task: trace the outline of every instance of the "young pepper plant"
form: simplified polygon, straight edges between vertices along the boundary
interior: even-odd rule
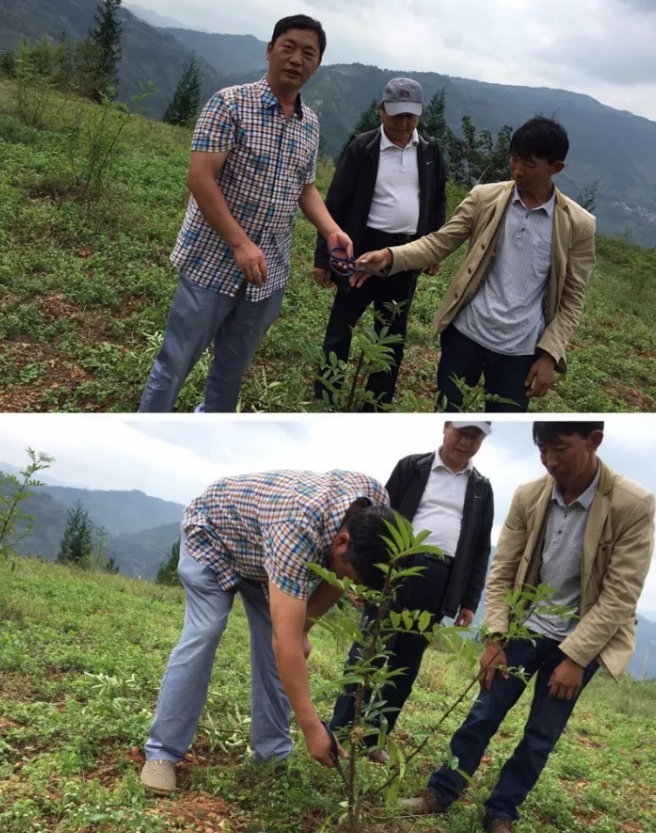
[[[317,565],[309,565],[311,570],[328,583],[358,597],[376,609],[376,616],[356,623],[348,610],[336,609],[328,616],[318,620],[317,625],[330,632],[337,644],[354,642],[360,646],[359,658],[347,665],[340,677],[315,691],[317,699],[332,698],[336,690],[355,685],[355,712],[353,722],[343,743],[349,754],[345,768],[346,796],[339,819],[340,828],[350,833],[363,830],[362,819],[365,814],[373,821],[373,799],[384,792],[388,808],[394,807],[409,762],[421,752],[455,709],[468,699],[479,681],[480,671],[476,668],[479,654],[477,644],[467,629],[435,623],[432,612],[419,610],[394,610],[390,607],[404,583],[413,576],[419,576],[426,568],[412,564],[414,556],[421,554],[443,559],[442,550],[424,543],[429,534],[427,530],[414,535],[411,523],[395,512],[395,524],[387,523],[389,535],[383,536],[390,558],[388,563],[378,565],[385,577],[382,589],[378,591],[356,584],[348,578],[338,579],[335,574]],[[433,731],[416,735],[416,746],[409,754],[386,733],[386,716],[392,710],[380,696],[384,686],[393,682],[405,669],[390,670],[388,659],[394,654],[389,640],[397,633],[412,633],[438,643],[450,654],[449,660],[458,658],[472,669],[472,679],[459,695],[443,702],[444,710]],[[524,625],[537,604],[546,613],[565,617],[573,615],[572,608],[545,604],[553,590],[545,585],[508,592],[506,600],[510,610],[510,625],[503,644],[513,639],[535,637]],[[366,767],[361,767],[359,762],[372,750],[363,740],[376,733],[378,748],[389,747],[388,777],[382,785],[374,786],[369,780]],[[450,766],[457,769],[458,761],[452,756],[446,736],[441,757]],[[522,676],[524,670],[509,668],[508,672]],[[332,816],[322,831],[332,822]]]

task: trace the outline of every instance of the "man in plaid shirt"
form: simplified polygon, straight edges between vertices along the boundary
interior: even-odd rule
[[[183,517],[178,573],[186,592],[186,615],[181,639],[171,655],[162,684],[156,713],[145,748],[147,760],[140,778],[147,788],[159,794],[168,794],[176,787],[175,764],[187,753],[207,698],[213,663],[236,593],[240,593],[249,622],[252,678],[251,741],[257,762],[285,759],[292,749],[288,723],[293,709],[312,758],[329,767],[335,765],[331,756],[331,739],[312,705],[306,661],[311,649],[307,634],[314,620],[324,614],[341,595],[338,589],[320,580],[312,589],[313,575],[307,563],[317,563],[333,571],[339,578],[348,577],[369,587],[382,588],[384,573],[376,566],[389,558],[381,536],[387,533],[385,522],[395,521],[385,489],[376,480],[359,473],[339,471],[324,473],[276,471],[221,479],[190,504]]]
[[[268,74],[258,82],[225,88],[212,97],[201,114],[194,133],[188,183],[191,193],[186,214],[171,259],[180,274],[166,327],[163,342],[145,388],[139,410],[143,412],[171,412],[182,385],[208,346],[214,342],[214,355],[208,375],[202,409],[209,412],[235,412],[242,378],[260,341],[279,313],[290,268],[293,224],[298,208],[327,240],[330,247],[339,246],[352,253],[352,241],[331,218],[314,183],[320,128],[315,113],[302,102],[299,91],[320,66],[327,40],[320,22],[301,14],[278,20],[267,48]]]

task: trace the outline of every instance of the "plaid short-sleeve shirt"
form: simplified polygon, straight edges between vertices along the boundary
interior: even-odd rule
[[[265,77],[258,82],[227,88],[216,93],[205,106],[197,122],[192,142],[192,150],[211,153],[230,151],[217,180],[232,215],[253,242],[261,248],[267,261],[268,273],[263,287],[247,286],[246,299],[254,301],[263,300],[286,285],[290,269],[293,226],[303,185],[314,182],[319,141],[319,124],[315,113],[298,98],[294,115],[286,120],[280,103],[273,93]],[[236,265],[230,248],[206,221],[192,195],[189,199],[186,215],[171,256],[172,263],[197,285],[235,297],[244,277]]]
[[[213,570],[222,589],[228,591],[236,589],[240,578],[254,580],[266,587],[270,578],[285,594],[301,599],[307,599],[311,582],[316,578],[306,566],[311,562],[327,566],[330,545],[341,526],[347,509],[359,497],[369,498],[373,504],[390,505],[384,486],[365,474],[337,470],[326,473],[280,471],[231,477],[215,482],[186,509],[182,524],[189,554]]]

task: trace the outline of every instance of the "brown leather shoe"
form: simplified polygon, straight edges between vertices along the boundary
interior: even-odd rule
[[[486,815],[483,821],[483,828],[490,833],[512,833],[512,822],[504,819],[495,819]]]
[[[438,814],[444,814],[448,812],[448,807],[441,804],[436,800],[430,791],[424,790],[420,796],[408,799],[402,799],[398,801],[398,806],[402,811],[411,815]]]
[[[377,749],[371,751],[368,755],[369,760],[377,764],[386,766],[389,762],[390,757],[388,752],[383,749],[375,750]]]

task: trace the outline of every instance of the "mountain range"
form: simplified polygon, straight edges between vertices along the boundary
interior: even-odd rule
[[[22,504],[22,511],[37,518],[32,533],[18,544],[20,555],[39,557],[48,561],[56,560],[66,526],[69,508],[79,500],[95,526],[104,528],[107,534],[106,551],[107,558],[113,558],[121,573],[147,580],[154,580],[160,565],[168,557],[172,544],[179,538],[181,518],[185,507],[181,504],[149,496],[140,491],[94,490],[53,485],[49,483],[40,488]],[[18,476],[18,470],[8,464],[0,463],[0,471]],[[41,483],[48,479],[42,476]]]
[[[48,561],[55,561],[66,525],[68,508],[78,501],[86,508],[92,521],[107,531],[106,553],[108,558],[113,558],[121,573],[151,581],[155,579],[159,566],[168,557],[172,544],[178,539],[184,505],[150,496],[141,491],[92,490],[54,485],[45,485],[23,504],[22,510],[37,517],[32,533],[19,544],[19,554],[28,557],[39,557]],[[642,678],[645,667],[648,678],[656,678],[656,611],[638,611],[637,648],[628,671],[636,677]],[[18,475],[18,470],[0,461],[0,472]],[[482,605],[474,622],[476,626],[482,622]]]
[[[477,128],[496,132],[506,123],[515,128],[537,112],[555,116],[567,126],[572,144],[567,167],[557,182],[564,192],[574,199],[596,180],[599,184],[596,206],[600,234],[622,234],[628,231],[636,242],[656,247],[656,153],[656,122],[603,105],[589,96],[553,89],[503,85],[402,68],[391,70],[355,63],[323,66],[304,88],[304,97],[319,115],[325,151],[332,156],[340,150],[362,111],[380,94],[390,76],[410,75],[422,83],[426,100],[444,87],[446,94],[446,118],[452,129],[459,131],[463,115],[470,115]],[[160,118],[171,98],[184,63],[195,54],[201,66],[203,102],[219,87],[258,79],[266,68],[265,43],[250,35],[228,35],[191,30],[174,18],[167,18],[133,3],[119,9],[123,26],[122,57],[119,69],[121,98],[126,100],[140,91],[142,83],[154,82],[159,91],[142,105],[151,117]],[[0,50],[16,48],[23,36],[32,41],[45,37],[56,39],[65,31],[73,39],[83,36],[91,25],[97,0],[0,0]]]

